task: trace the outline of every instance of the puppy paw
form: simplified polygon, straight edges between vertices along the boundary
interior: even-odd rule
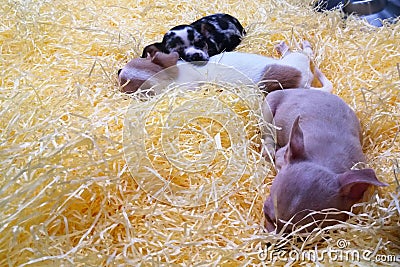
[[[308,56],[311,57],[313,56],[313,52],[311,44],[306,40],[305,39],[302,43],[303,52]]]
[[[289,47],[287,45],[283,40],[282,42],[276,45],[275,46],[276,51],[281,55],[283,56],[288,50],[289,52]]]

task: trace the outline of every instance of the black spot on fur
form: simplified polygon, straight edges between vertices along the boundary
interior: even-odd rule
[[[234,35],[230,37],[230,42],[228,46],[226,47],[226,51],[232,51],[239,45],[241,41],[241,37],[237,36],[238,35]]]
[[[171,38],[166,44],[166,47],[170,48],[174,48],[184,45],[184,41],[179,37],[175,37]]]
[[[197,40],[193,43],[194,47],[199,48],[204,48],[206,46],[206,42],[204,38],[201,38]]]
[[[168,32],[164,37],[167,39],[173,38],[176,34],[175,32]]]
[[[165,49],[164,53],[178,52],[181,58],[182,57],[184,56],[183,52],[185,48],[185,44],[183,40],[173,31],[178,31],[187,29],[188,27],[191,28],[191,26],[189,25],[179,25],[174,27],[168,32],[164,35],[162,43],[164,45]]]
[[[195,37],[194,36],[194,30],[190,29],[187,31],[188,35],[188,40],[191,42],[193,42]]]
[[[219,20],[218,22],[218,26],[219,25],[221,29],[225,30],[229,28],[229,23],[227,21],[223,20]]]

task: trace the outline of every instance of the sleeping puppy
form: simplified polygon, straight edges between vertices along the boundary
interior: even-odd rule
[[[136,92],[139,88],[144,91],[148,90],[152,90],[152,94],[160,94],[166,85],[174,82],[179,84],[200,81],[218,81],[232,83],[258,84],[263,91],[268,92],[280,89],[297,88],[314,88],[310,86],[315,77],[310,68],[310,57],[313,53],[309,42],[303,41],[303,51],[297,52],[293,52],[289,51],[288,46],[283,42],[275,47],[282,56],[281,60],[254,54],[235,52],[228,52],[211,57],[209,61],[206,65],[193,65],[179,60],[179,54],[175,52],[168,54],[158,52],[152,57],[134,59],[119,71],[119,80],[122,92],[131,93]],[[332,83],[315,67],[315,75],[321,83],[322,87],[318,89],[330,92],[332,88]]]
[[[173,52],[177,52],[182,60],[189,62],[194,62],[199,61],[203,62],[208,61],[210,57],[225,51],[232,51],[240,44],[241,40],[245,34],[245,31],[239,21],[231,15],[219,13],[220,14],[209,15],[198,20],[189,25],[181,25],[174,27],[165,34],[161,43],[155,43],[145,47],[142,54],[142,58],[146,58],[149,54],[152,58],[156,52],[163,52],[168,54]]]
[[[263,105],[263,113],[268,122],[272,116],[275,124],[280,130],[276,131],[277,149],[275,156],[275,161],[278,171],[270,189],[270,194],[264,203],[265,225],[268,231],[282,231],[288,233],[299,227],[303,227],[302,232],[308,232],[345,221],[348,216],[342,212],[331,212],[327,214],[312,213],[315,211],[322,211],[328,209],[333,209],[341,211],[349,211],[354,204],[361,201],[368,188],[372,186],[386,186],[387,184],[380,182],[372,169],[352,169],[356,164],[365,161],[361,141],[361,130],[360,123],[354,111],[339,97],[329,93],[315,90],[281,90],[268,94]]]

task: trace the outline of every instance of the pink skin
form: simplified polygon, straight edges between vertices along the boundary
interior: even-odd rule
[[[349,211],[352,205],[360,201],[365,191],[371,186],[386,186],[386,184],[378,181],[372,169],[350,170],[356,163],[365,161],[360,141],[361,131],[359,122],[354,112],[338,97],[329,93],[315,90],[284,90],[270,93],[264,103],[264,112],[270,108],[276,126],[281,127],[282,130],[277,131],[277,142],[278,148],[275,156],[275,160],[278,172],[270,189],[270,195],[264,203],[264,212],[266,219],[266,227],[268,231],[278,231],[291,232],[294,223],[297,228],[313,221],[317,221],[304,229],[304,231],[310,231],[314,228],[327,226],[346,220],[346,215],[342,213],[331,213],[325,218],[329,219],[321,223],[324,216],[320,215],[308,216],[311,212],[332,208],[345,211]],[[291,224],[287,228],[283,229],[286,222],[291,220]]]
[[[149,88],[153,86],[152,82],[156,83],[158,80],[150,80],[154,75],[158,73],[165,74],[158,78],[169,79],[165,76],[169,74],[173,76],[173,73],[161,73],[163,70],[176,65],[179,58],[178,53],[172,52],[174,53],[166,54],[157,52],[152,56],[149,54],[147,58],[136,58],[127,63],[125,67],[120,70],[119,77],[119,81],[121,86],[121,90],[126,93],[133,93],[137,91],[146,81],[148,82],[147,87]],[[173,71],[173,68],[170,69]]]

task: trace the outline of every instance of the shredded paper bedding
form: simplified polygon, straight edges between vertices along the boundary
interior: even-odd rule
[[[317,13],[312,10],[312,1],[289,0],[243,1],[106,1],[5,1],[0,6],[0,114],[0,266],[215,266],[304,265],[317,263],[322,266],[400,265],[399,183],[400,129],[400,22],[376,28],[350,15],[345,21],[339,11]],[[172,85],[166,93],[144,100],[137,95],[131,96],[121,93],[117,80],[117,70],[132,58],[140,56],[144,46],[161,39],[166,30],[180,24],[188,24],[201,17],[218,12],[228,13],[239,19],[248,32],[237,51],[279,57],[273,46],[283,40],[294,50],[300,50],[301,40],[308,40],[314,48],[313,66],[318,66],[334,85],[334,93],[344,99],[357,113],[363,128],[363,146],[368,166],[374,169],[379,180],[388,183],[388,187],[371,190],[363,203],[357,204],[349,213],[350,219],[342,223],[304,235],[296,232],[286,236],[265,231],[262,207],[276,172],[273,165],[262,156],[261,149],[263,123],[260,111],[262,96],[253,86],[207,83],[197,85],[197,90],[188,90],[183,86]]]

